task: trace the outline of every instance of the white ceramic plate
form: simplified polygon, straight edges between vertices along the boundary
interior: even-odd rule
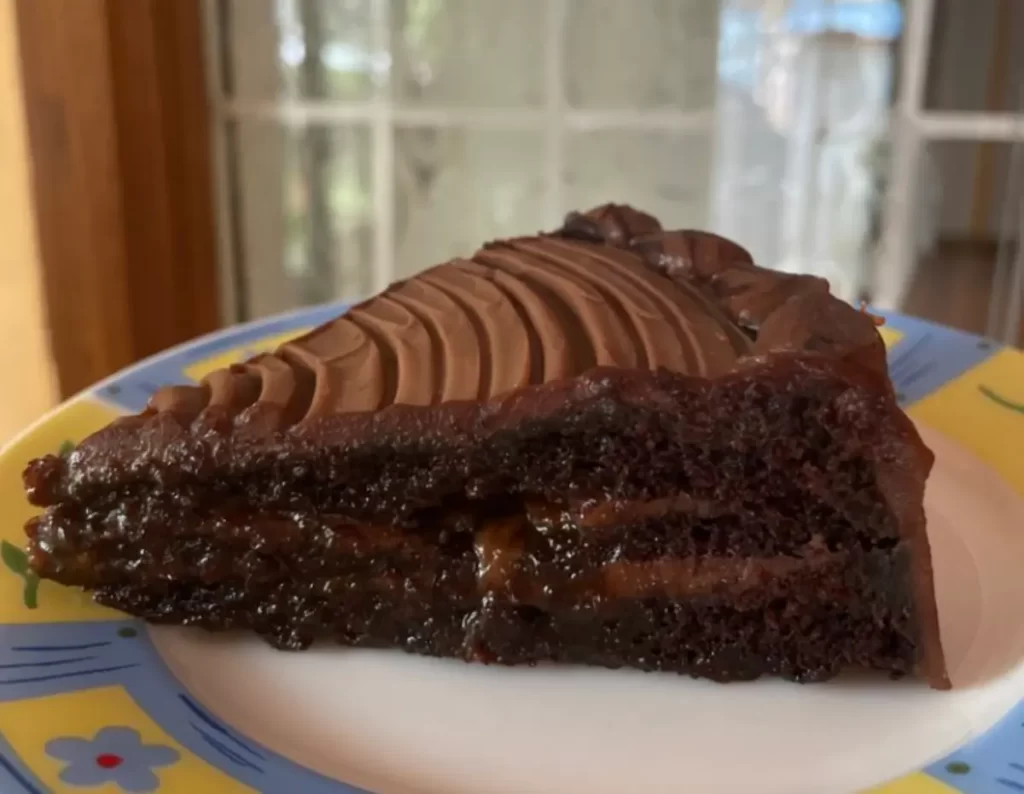
[[[666,675],[578,668],[491,668],[380,651],[317,648],[302,654],[277,653],[253,638],[177,629],[152,630],[55,585],[34,581],[18,554],[20,525],[31,510],[21,500],[18,476],[27,459],[90,433],[118,412],[134,410],[163,383],[198,379],[208,370],[280,341],[338,311],[328,307],[226,332],[181,348],[120,375],[62,407],[0,454],[0,495],[11,508],[4,526],[0,595],[0,791],[72,791],[91,781],[106,791],[229,791],[501,794],[663,792],[798,794],[852,793],[885,783],[886,794],[1024,792],[1024,621],[1024,456],[1024,357],[959,333],[905,318],[891,317],[886,333],[893,379],[938,459],[926,493],[943,643],[955,691],[938,693],[918,683],[867,676],[807,687],[773,680],[724,685]]]

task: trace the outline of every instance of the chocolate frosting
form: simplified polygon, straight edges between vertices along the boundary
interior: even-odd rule
[[[525,387],[575,377],[597,367],[668,371],[712,379],[734,370],[742,360],[782,351],[814,353],[852,361],[884,374],[884,351],[872,319],[830,295],[826,281],[810,276],[784,274],[757,267],[743,248],[714,234],[695,231],[663,231],[657,219],[625,206],[608,204],[584,213],[572,213],[555,233],[489,243],[469,259],[456,259],[396,284],[333,321],[267,354],[210,375],[198,386],[177,386],[162,390],[151,399],[151,411],[196,415],[209,406],[237,415],[254,403],[273,409],[275,427],[307,423],[326,416],[379,410],[393,404],[425,406],[454,401],[485,401]]]

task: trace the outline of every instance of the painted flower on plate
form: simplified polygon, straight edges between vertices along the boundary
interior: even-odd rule
[[[155,791],[159,786],[159,780],[153,769],[175,763],[179,758],[179,753],[171,747],[157,744],[143,744],[137,731],[123,726],[110,726],[102,729],[91,739],[76,737],[58,737],[47,742],[45,749],[46,755],[67,763],[60,775],[60,780],[71,786],[90,787],[112,782],[124,791],[136,794]]]

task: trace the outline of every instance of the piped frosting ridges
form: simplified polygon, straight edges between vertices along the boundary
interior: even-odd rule
[[[810,276],[785,274],[757,267],[743,248],[707,231],[664,231],[656,219],[627,207],[609,204],[584,213],[572,213],[556,233],[489,243],[469,259],[455,259],[394,285],[335,320],[248,362],[211,374],[199,386],[175,386],[158,392],[149,410],[195,417],[208,407],[235,417],[254,404],[270,409],[276,427],[307,423],[326,416],[375,411],[391,405],[428,406],[454,401],[485,401],[524,388],[578,376],[598,367],[648,371],[661,369],[696,377],[715,378],[732,371],[745,359],[781,351],[814,353],[856,361],[869,369],[884,373],[884,351],[871,319],[830,295],[826,281]]]

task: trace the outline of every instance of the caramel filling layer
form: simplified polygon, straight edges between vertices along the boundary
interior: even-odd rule
[[[643,501],[621,502],[581,499],[555,504],[529,500],[509,514],[487,518],[483,505],[469,505],[424,518],[420,528],[402,528],[385,523],[354,521],[341,515],[261,514],[223,507],[202,516],[168,513],[148,528],[139,557],[163,576],[182,579],[195,575],[208,584],[240,575],[273,578],[279,574],[279,563],[312,554],[325,562],[324,574],[346,570],[346,560],[381,560],[412,555],[420,561],[425,587],[447,566],[457,565],[464,580],[459,590],[470,598],[490,595],[506,601],[538,606],[571,605],[599,599],[664,597],[677,598],[720,592],[737,593],[806,571],[844,562],[847,551],[830,551],[819,538],[788,555],[762,556],[728,556],[717,553],[627,559],[615,541],[616,532],[623,538],[643,521],[681,514],[713,516],[712,506],[682,494]],[[53,555],[63,560],[62,567],[76,576],[92,569],[92,554],[102,554],[103,544],[120,543],[120,527],[144,521],[144,514],[131,510],[104,525],[72,536],[44,520],[33,525],[34,553],[44,569]],[[168,545],[167,522],[188,526],[191,540],[217,538],[228,543],[202,556],[201,563],[176,553]],[[403,573],[383,573],[380,584],[385,589],[403,586]],[[68,541],[82,562],[67,565]],[[225,523],[233,528],[229,536],[222,534]]]
[[[736,593],[761,586],[770,581],[785,578],[800,571],[815,570],[844,561],[847,552],[831,552],[818,544],[811,543],[803,556],[747,557],[708,556],[692,557],[665,557],[645,561],[609,560],[598,566],[580,566],[574,563],[571,552],[563,559],[547,562],[539,560],[526,549],[526,537],[539,529],[524,517],[517,516],[484,522],[474,535],[478,589],[482,595],[490,594],[509,601],[542,607],[561,602],[578,602],[596,599],[664,597],[677,598],[720,592]]]

